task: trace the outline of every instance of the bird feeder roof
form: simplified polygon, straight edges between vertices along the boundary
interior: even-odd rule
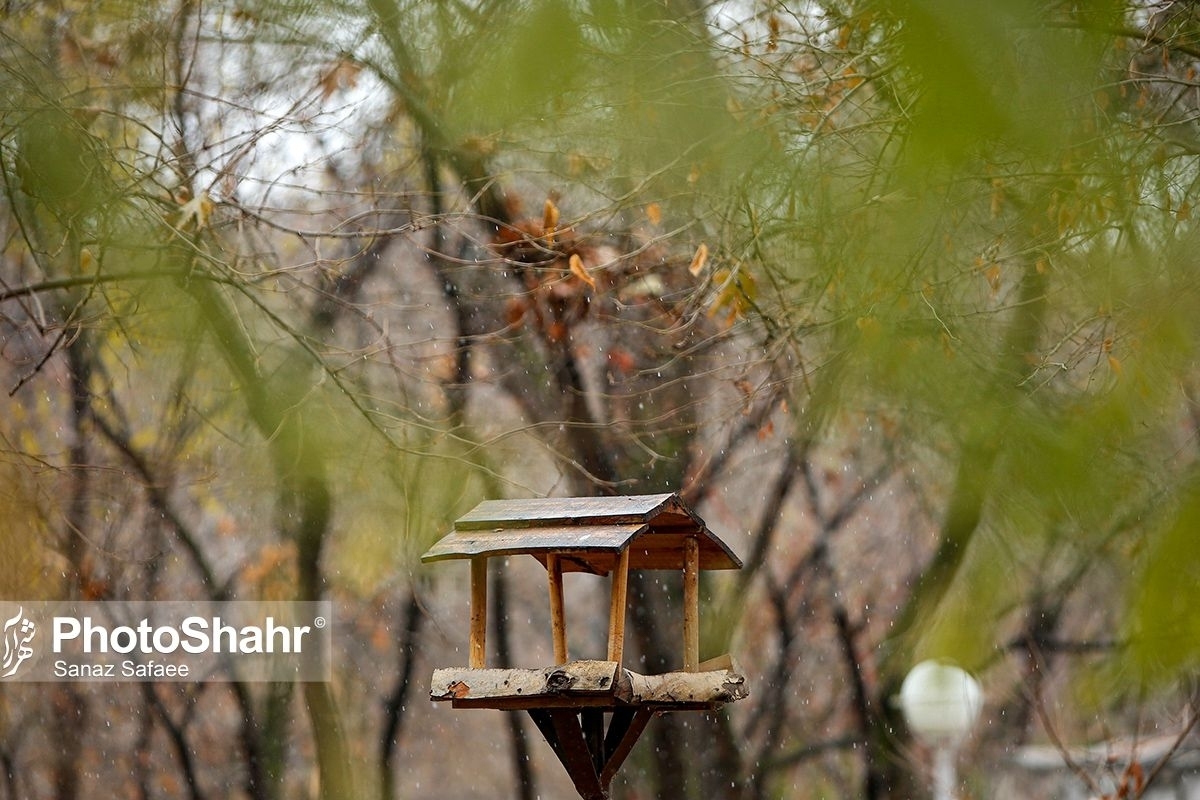
[[[455,522],[454,530],[441,539],[421,557],[423,562],[528,553],[545,564],[547,555],[558,555],[563,570],[606,575],[614,568],[622,551],[629,550],[630,569],[681,569],[684,562],[684,541],[693,536],[699,542],[700,569],[740,569],[741,561],[675,493],[632,496],[486,500]]]

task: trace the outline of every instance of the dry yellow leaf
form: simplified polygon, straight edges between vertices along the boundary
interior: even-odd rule
[[[572,253],[569,259],[569,271],[589,286],[592,290],[596,290],[596,284],[594,280],[587,270],[580,257],[577,253]]]
[[[542,225],[545,237],[550,244],[553,244],[555,232],[557,228],[559,219],[559,211],[552,199],[547,198],[544,204]]]

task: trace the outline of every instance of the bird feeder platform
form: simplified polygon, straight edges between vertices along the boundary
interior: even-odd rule
[[[607,799],[611,780],[654,714],[672,711],[711,710],[748,696],[744,678],[736,672],[728,656],[699,662],[698,578],[700,570],[741,568],[740,560],[675,493],[654,495],[485,501],[455,523],[455,528],[421,557],[426,562],[463,558],[471,563],[469,667],[436,669],[431,686],[431,700],[450,702],[454,708],[526,710],[571,776],[580,795],[587,800]],[[486,662],[487,559],[518,554],[530,554],[546,567],[555,665],[538,669],[489,669]],[[642,676],[623,667],[628,574],[632,570],[680,570],[683,574],[682,671]],[[582,572],[611,577],[607,659],[570,661],[563,603],[563,573]]]

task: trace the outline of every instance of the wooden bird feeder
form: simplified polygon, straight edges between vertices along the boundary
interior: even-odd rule
[[[520,709],[528,712],[586,800],[605,800],[612,778],[655,712],[709,710],[748,696],[744,678],[734,671],[729,656],[699,662],[698,576],[701,569],[740,569],[741,561],[674,493],[638,496],[495,500],[483,502],[455,523],[455,528],[421,557],[424,562],[469,558],[471,565],[469,668],[435,669],[430,699],[451,702],[454,708]],[[488,669],[486,661],[487,559],[517,554],[530,554],[546,567],[555,666],[541,669]],[[622,667],[629,571],[646,570],[679,570],[683,572],[682,671],[641,676]],[[606,660],[569,660],[562,577],[566,571],[611,577],[611,591]]]

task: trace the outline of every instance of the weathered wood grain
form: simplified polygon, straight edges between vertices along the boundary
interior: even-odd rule
[[[749,693],[743,676],[729,670],[715,670],[707,672],[677,672],[646,676],[623,669],[616,662],[580,660],[545,669],[478,669],[448,668],[435,670],[430,692],[431,700],[451,701],[455,707],[500,708],[593,708],[650,707],[660,711],[712,708],[747,697]]]
[[[682,569],[684,557],[685,540],[695,536],[700,546],[700,569],[737,569],[742,565],[738,557],[674,494],[661,494],[619,497],[591,497],[485,501],[455,523],[455,530],[442,538],[422,556],[422,562],[528,553],[545,563],[548,554],[560,555],[563,572],[582,571],[606,576],[616,566],[618,553],[630,550],[630,569]]]
[[[561,525],[578,525],[644,522],[674,499],[675,495],[668,493],[649,495],[558,498],[500,499],[483,501],[456,522],[457,530],[480,530],[495,527],[510,528]]]
[[[430,696],[432,700],[521,700],[591,694],[612,695],[619,678],[619,667],[615,662],[580,660],[544,669],[482,669],[444,668],[435,670],[431,684]]]

